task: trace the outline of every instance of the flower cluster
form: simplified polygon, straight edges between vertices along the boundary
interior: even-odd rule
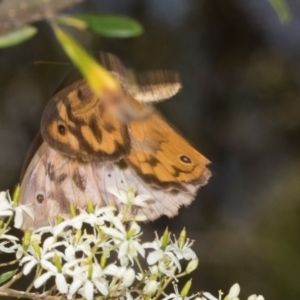
[[[19,269],[4,274],[0,280],[0,292],[3,287],[7,291],[14,282],[26,276],[32,276],[32,282],[26,290],[26,298],[36,298],[36,292],[40,292],[42,296],[50,296],[59,298],[74,299],[82,297],[88,300],[97,298],[136,299],[200,299],[219,300],[209,293],[205,292],[188,296],[191,286],[191,281],[187,281],[180,293],[177,288],[177,283],[180,278],[194,271],[198,264],[198,259],[195,253],[191,248],[193,244],[186,236],[186,231],[182,230],[178,238],[171,235],[167,228],[161,237],[156,233],[154,241],[142,243],[141,238],[142,233],[138,221],[145,218],[132,214],[131,207],[138,205],[145,207],[149,197],[143,195],[135,196],[133,188],[126,192],[110,191],[124,203],[123,209],[119,212],[113,207],[94,207],[89,201],[86,209],[69,219],[63,221],[56,225],[39,228],[33,231],[26,231],[21,242],[18,238],[8,234],[9,224],[14,218],[15,226],[21,227],[23,211],[33,216],[28,207],[16,205],[17,201],[11,199],[8,193],[0,193],[0,210],[2,218],[0,225],[0,250],[9,253],[15,253]],[[239,286],[234,284],[225,300],[238,300]],[[166,294],[165,290],[171,282],[174,287],[174,293]],[[263,300],[262,296],[251,295],[247,300]]]

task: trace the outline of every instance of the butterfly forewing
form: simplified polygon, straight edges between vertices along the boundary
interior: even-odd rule
[[[87,83],[83,81],[79,81],[65,89],[52,98],[46,107],[41,122],[41,130],[43,138],[52,148],[66,155],[79,158],[85,161],[95,160],[100,161],[117,160],[129,153],[130,141],[127,126],[122,120],[118,119],[116,115],[112,114],[106,102],[101,98],[92,93]]]

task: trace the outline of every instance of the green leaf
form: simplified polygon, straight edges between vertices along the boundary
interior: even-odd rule
[[[90,30],[91,30],[98,34],[109,37],[124,38],[139,36],[143,33],[143,28],[141,24],[133,19],[126,17],[122,16],[110,15],[101,15],[84,14],[80,15],[74,15],[75,18],[85,22]]]
[[[269,1],[273,7],[276,11],[281,22],[282,23],[287,23],[290,21],[291,17],[289,8],[285,0],[269,0]]]
[[[0,284],[1,284],[12,278],[16,273],[17,271],[17,269],[13,271],[9,271],[0,275]]]
[[[111,95],[119,93],[120,87],[118,83],[111,74],[107,71],[95,61],[95,59],[88,54],[83,47],[82,47],[70,36],[59,27],[53,23],[53,29],[58,40],[61,44],[71,60],[78,68],[88,82],[93,91],[97,94],[102,94]]]
[[[26,26],[23,26],[8,32],[0,36],[0,48],[10,47],[19,44],[35,35],[37,33],[37,29],[35,27],[28,25],[24,25]]]

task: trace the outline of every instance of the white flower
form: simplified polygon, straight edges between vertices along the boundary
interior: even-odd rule
[[[6,234],[9,230],[10,229],[3,230],[5,231],[0,230],[0,239],[5,239],[5,241],[1,242],[0,245],[0,251],[3,252],[7,253],[11,253],[15,252],[16,247],[17,243],[15,243],[19,240],[17,237],[10,235]],[[7,248],[7,244],[9,245]]]
[[[136,240],[140,235],[140,227],[133,221],[130,228],[127,233],[124,226],[120,222],[117,229],[114,228],[102,227],[101,228],[103,232],[113,237],[114,242],[118,247],[118,257],[120,261],[123,266],[128,264],[128,258],[133,264],[133,258],[137,257],[138,252],[143,258],[145,254],[145,251],[141,244]]]
[[[180,293],[176,284],[173,284],[174,292],[167,296],[165,295],[167,294],[163,293],[166,297],[165,297],[161,300],[166,300],[170,299],[177,300],[189,300],[196,297],[198,295],[196,294],[189,296],[184,297],[180,295]]]
[[[94,286],[102,295],[107,296],[108,294],[108,286],[107,282],[104,277],[105,273],[97,263],[92,265],[76,266],[74,270],[69,269],[66,272],[73,277],[73,281],[71,285],[69,290],[68,299],[72,299],[74,294],[77,292],[79,293],[88,300],[93,300],[94,296]],[[92,266],[92,275],[89,279],[89,270]]]
[[[23,269],[23,273],[24,275],[28,275],[33,268],[38,264],[41,264],[48,260],[54,256],[54,251],[49,251],[49,248],[51,248],[50,243],[51,240],[46,239],[44,243],[42,248],[39,247],[37,243],[32,242],[28,249],[27,253],[24,253],[24,257],[21,259],[20,264],[21,265],[25,264]],[[60,256],[63,256],[63,254],[55,249],[55,253]],[[36,237],[34,236],[30,239],[32,240]]]
[[[35,280],[34,285],[35,288],[38,288],[46,282],[50,277],[55,276],[55,281],[57,288],[60,293],[67,293],[68,291],[68,285],[64,276],[57,268],[56,266],[55,266],[50,262],[45,259],[41,261],[41,265],[47,272],[43,274]],[[52,254],[49,258],[54,256]]]
[[[108,188],[108,192],[112,194],[113,195],[125,205],[130,205],[142,207],[147,208],[148,206],[146,202],[146,201],[151,200],[153,200],[153,197],[149,195],[144,194],[135,196],[133,188],[131,186],[127,192],[120,190],[119,190],[112,188]]]
[[[17,205],[15,208],[14,226],[16,228],[21,228],[21,227],[23,223],[23,212],[27,213],[31,219],[34,219],[34,213],[33,209],[28,206],[30,205]]]
[[[7,192],[0,192],[0,216],[3,217],[8,217],[13,215],[13,203],[8,199],[7,198]]]
[[[175,264],[178,269],[179,272],[181,272],[181,266],[178,259],[174,254],[172,251],[174,247],[172,245],[168,245],[163,251],[162,247],[162,243],[161,242],[157,237],[156,240],[150,243],[144,243],[143,246],[145,248],[152,248],[156,251],[150,252],[147,258],[148,265],[152,265],[164,259],[168,258]]]
[[[0,192],[0,216],[3,217],[9,217],[13,215],[15,212],[14,223],[14,227],[17,228],[21,228],[23,221],[23,211],[27,213],[32,219],[34,218],[34,214],[32,209],[27,205],[17,205],[12,201],[9,193],[5,192]]]
[[[192,260],[196,260],[197,258],[196,254],[195,253],[191,248],[194,243],[194,241],[189,241],[191,240],[187,239],[183,247],[181,249],[179,246],[178,240],[175,239],[175,243],[174,244],[169,246],[169,250],[174,252],[178,259]]]

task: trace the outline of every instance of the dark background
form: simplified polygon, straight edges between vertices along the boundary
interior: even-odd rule
[[[144,36],[124,40],[103,38],[87,33],[71,32],[96,58],[100,50],[114,52],[129,66],[141,71],[164,68],[178,70],[182,76],[183,89],[177,96],[159,107],[170,121],[176,126],[193,145],[212,161],[211,169],[214,174],[208,185],[201,189],[195,202],[188,208],[181,208],[179,216],[171,220],[164,218],[146,225],[144,230],[151,240],[155,228],[161,232],[167,225],[176,234],[185,226],[190,237],[196,240],[195,250],[200,260],[198,270],[193,275],[193,291],[206,290],[216,294],[219,289],[226,291],[236,281],[242,286],[242,299],[253,293],[262,294],[269,300],[294,299],[300,294],[300,108],[299,90],[300,82],[300,1],[288,1],[294,19],[284,27],[267,0],[146,0],[134,1],[90,0],[73,8],[70,12],[83,12],[116,13],[133,17],[141,22],[145,28]],[[17,182],[26,152],[38,129],[43,108],[60,82],[72,68],[53,35],[47,23],[39,22],[39,35],[24,44],[0,51],[0,190],[12,189]],[[37,63],[45,60],[52,63]]]

